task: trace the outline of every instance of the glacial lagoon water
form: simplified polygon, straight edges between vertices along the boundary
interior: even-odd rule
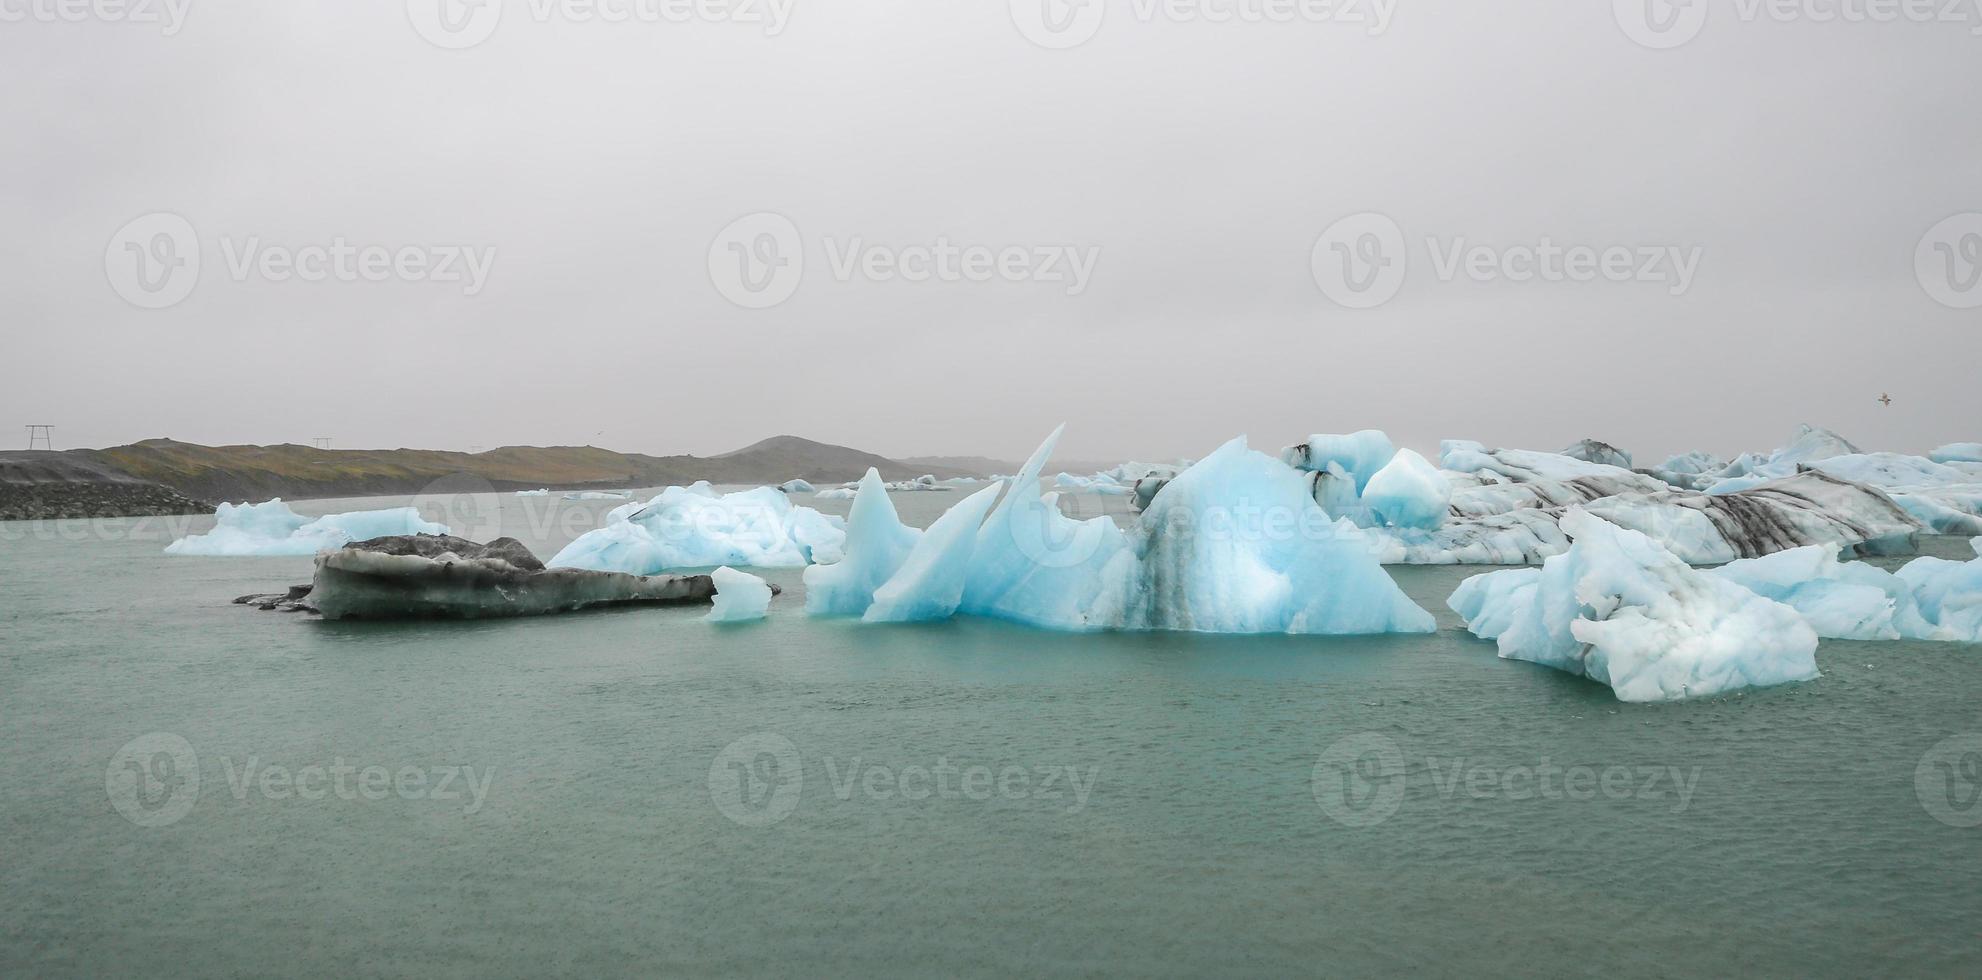
[[[232,597],[308,580],[308,559],[172,559],[159,550],[211,519],[0,525],[0,975],[164,975],[1397,975],[1975,975],[1982,970],[1982,647],[1825,642],[1813,683],[1673,706],[1620,705],[1604,687],[1496,655],[1466,634],[1442,601],[1473,569],[1393,568],[1410,595],[1440,618],[1437,635],[1342,640],[1154,635],[1057,636],[979,620],[894,629],[806,619],[797,570],[765,573],[785,590],[763,624],[715,628],[694,608],[465,624],[331,624],[231,605]],[[471,535],[511,534],[547,557],[614,504],[484,497]],[[903,518],[924,526],[959,494],[901,494]],[[406,503],[402,500],[299,502],[308,515]],[[1931,552],[1960,558],[1966,543],[1934,539]]]

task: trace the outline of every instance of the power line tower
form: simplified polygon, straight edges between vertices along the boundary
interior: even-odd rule
[[[53,425],[27,425],[29,436],[28,450],[34,450],[38,442],[42,448],[52,451],[52,433]]]
[[[315,437],[312,441],[315,448],[327,451],[331,449],[332,441],[331,437]]]

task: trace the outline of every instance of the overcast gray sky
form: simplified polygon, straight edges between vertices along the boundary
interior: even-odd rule
[[[1662,0],[1502,3],[1252,0],[1066,8],[1063,0],[701,0],[603,0],[604,7],[522,0],[478,11],[457,0],[189,0],[73,17],[53,0],[0,0],[0,311],[6,331],[0,438],[25,444],[24,423],[54,423],[60,448],[164,437],[211,443],[335,440],[342,448],[594,443],[628,451],[717,453],[783,432],[889,453],[1021,456],[1061,420],[1069,458],[1197,456],[1241,432],[1270,449],[1311,432],[1377,427],[1423,449],[1448,436],[1551,450],[1586,435],[1610,440],[1651,462],[1671,451],[1771,449],[1806,419],[1874,448],[1909,450],[1982,437],[1982,216],[1982,12],[1959,7],[1960,21],[1821,19],[1837,0],[1778,10],[1714,3],[1703,24]],[[1625,249],[1620,277],[1520,274],[1544,240],[1559,248]],[[339,242],[386,257],[339,271],[310,256]],[[908,282],[888,269],[932,270],[944,242],[954,266]],[[455,248],[489,259],[476,284]],[[1338,302],[1343,276],[1372,287]]]

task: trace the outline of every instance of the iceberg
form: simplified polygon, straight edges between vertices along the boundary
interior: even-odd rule
[[[1127,549],[1124,535],[1111,519],[1104,516],[1077,522],[1060,512],[1056,499],[1041,495],[1040,475],[1065,430],[1062,424],[1041,445],[1011,480],[1008,492],[979,529],[959,611],[966,614],[1009,621],[1039,628],[1070,631],[1109,629],[1113,622],[1094,609],[1110,564]]]
[[[1861,562],[1840,562],[1836,546],[1809,547],[1737,562],[1707,572],[1794,608],[1821,637],[1858,640],[1906,639],[1973,643],[1982,642],[1982,538],[1970,542],[1979,557],[1972,561],[1953,561],[1931,557],[1916,558],[1894,574]]]
[[[1361,497],[1361,504],[1389,526],[1431,530],[1440,527],[1447,515],[1453,489],[1443,474],[1418,453],[1405,448],[1397,452],[1391,461],[1371,477]]]
[[[805,570],[804,577],[807,592],[806,608],[809,615],[855,617],[863,615],[874,602],[875,594],[904,565],[922,532],[902,524],[878,471],[870,468],[861,483],[847,522],[843,558],[835,564],[816,565]]]
[[[1599,495],[1580,502],[1574,498],[1597,487],[1580,479],[1564,484],[1519,484],[1513,488],[1569,494],[1568,506],[1546,506],[1542,498],[1503,513],[1474,516],[1483,505],[1478,494],[1503,492],[1494,487],[1455,489],[1452,506],[1454,517],[1436,531],[1384,528],[1371,531],[1385,540],[1384,561],[1393,564],[1533,564],[1566,552],[1570,540],[1555,525],[1571,507],[1580,507],[1613,524],[1647,534],[1690,565],[1717,565],[1814,544],[1835,544],[1856,554],[1896,553],[1911,548],[1924,526],[1893,498],[1879,489],[1811,471],[1721,495],[1682,490],[1651,480],[1658,490]],[[1486,501],[1494,507],[1531,499],[1525,497]]]
[[[708,602],[714,587],[709,576],[644,577],[615,573],[545,568],[520,542],[505,538],[483,545],[450,536],[384,536],[318,555],[312,586],[291,590],[286,603],[262,603],[262,608],[313,609],[329,620],[474,619],[553,614],[604,606],[697,604]]]
[[[542,489],[516,491],[514,496],[521,497],[531,498],[540,497],[548,497],[551,492],[548,488]]]
[[[568,501],[598,501],[615,500],[622,501],[631,499],[631,493],[627,491],[583,491],[581,492],[570,492],[563,494],[562,499]]]
[[[808,610],[825,616],[863,613],[870,622],[928,621],[960,613],[1064,631],[1138,630],[1335,635],[1433,631],[1434,619],[1405,595],[1376,561],[1376,546],[1350,522],[1332,520],[1314,501],[1306,475],[1235,440],[1166,483],[1128,535],[1106,517],[1077,522],[1058,511],[1056,495],[1042,495],[1039,477],[1065,427],[1047,438],[998,500],[995,485],[956,505],[917,540],[904,533],[890,507],[868,509],[869,501],[885,502],[875,476],[857,499],[845,566],[808,570]],[[821,595],[819,584],[834,586],[830,595]]]
[[[1377,562],[1375,545],[1351,522],[1330,519],[1314,501],[1305,476],[1278,460],[1250,449],[1244,437],[1230,441],[1170,482],[1141,517],[1129,549],[1110,558],[1090,620],[1113,628],[1256,634],[1348,635],[1433,632],[1434,617],[1410,600]]]
[[[1337,464],[1356,479],[1358,495],[1362,493],[1368,482],[1395,454],[1395,449],[1387,434],[1378,430],[1365,430],[1347,435],[1315,434],[1306,442],[1288,448],[1282,452],[1282,461],[1296,469],[1324,473],[1331,462]]]
[[[853,500],[857,494],[857,490],[853,488],[841,487],[816,492],[815,501],[840,500]]]
[[[794,479],[781,485],[779,489],[787,494],[802,493],[816,493],[815,487],[810,483],[802,479]]]
[[[766,617],[773,592],[772,587],[762,578],[727,567],[715,569],[710,575],[715,591],[712,610],[704,619],[713,623],[737,623],[758,621]]]
[[[396,535],[451,533],[447,526],[423,520],[414,507],[329,515],[314,520],[297,515],[279,497],[260,504],[220,504],[216,512],[217,525],[210,533],[179,538],[165,548],[166,555],[211,557],[306,556],[340,548],[352,541]]]
[[[846,538],[843,520],[795,505],[777,488],[765,487],[723,495],[701,483],[687,488],[669,487],[644,505],[629,504],[610,511],[603,526],[580,536],[551,559],[550,566],[651,575],[674,569],[729,567],[800,567],[816,562],[836,561],[843,552]]]
[[[1965,563],[1931,557],[1916,558],[1894,574],[1910,591],[1916,611],[1926,625],[1925,639],[1969,643],[1982,643],[1982,537],[1969,542],[1978,557]]]
[[[995,484],[982,489],[950,508],[920,536],[904,562],[875,594],[863,617],[868,622],[915,622],[938,621],[950,618],[960,605],[969,568],[976,549],[978,531],[997,500],[1001,487]]]
[[[1650,470],[1650,474],[1673,486],[1683,489],[1701,490],[1714,478],[1707,476],[1727,468],[1727,461],[1709,453],[1695,451],[1673,456]]]
[[[1967,443],[1953,443],[1939,447],[1930,453],[1929,457],[1932,461],[1945,464],[1958,463],[1982,463],[1982,443],[1971,442]]]
[[[1100,495],[1129,496],[1134,494],[1134,487],[1120,482],[1107,473],[1099,473],[1089,477],[1081,477],[1063,472],[1055,478],[1055,487],[1072,492]]]
[[[1764,557],[1741,560],[1707,572],[1795,609],[1821,638],[1862,640],[1890,640],[1905,637],[1926,638],[1928,626],[1920,617],[1907,584],[1892,574],[1863,562],[1839,562],[1839,546],[1831,544],[1792,549]]]
[[[1607,465],[1629,470],[1634,466],[1631,454],[1606,443],[1592,439],[1585,439],[1561,451],[1561,455],[1582,461]]]
[[[1567,552],[1548,559],[1541,568],[1495,572],[1462,586],[1448,603],[1478,635],[1495,638],[1501,657],[1533,662],[1607,684],[1623,702],[1655,702],[1707,696],[1816,678],[1817,634],[1793,608],[1758,595],[1730,580],[1695,570],[1646,535],[1617,526],[1575,507],[1560,520],[1560,528],[1574,540]]]

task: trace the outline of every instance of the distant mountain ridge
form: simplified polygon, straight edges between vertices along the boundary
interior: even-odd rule
[[[296,445],[210,447],[160,438],[103,450],[78,450],[49,454],[0,454],[0,470],[22,485],[40,487],[41,497],[65,487],[100,487],[111,483],[160,486],[201,501],[319,498],[541,488],[605,490],[688,484],[701,479],[720,484],[777,484],[794,479],[826,484],[856,480],[872,467],[888,480],[908,480],[928,473],[942,479],[979,474],[958,468],[910,464],[854,449],[780,435],[730,453],[709,457],[632,455],[594,447],[504,447],[476,454],[431,450],[328,450]]]

